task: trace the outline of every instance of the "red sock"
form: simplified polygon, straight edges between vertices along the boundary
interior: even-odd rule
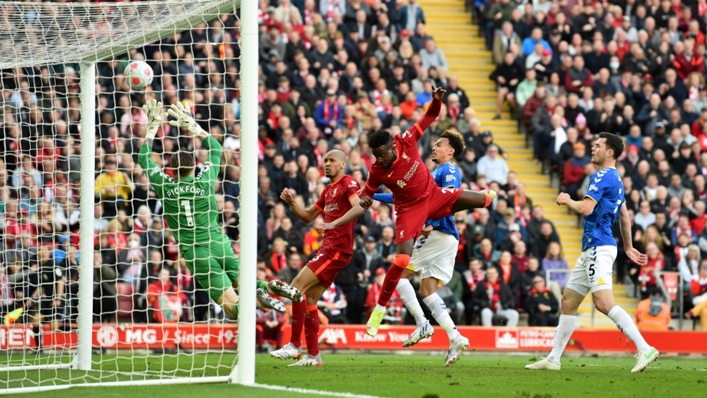
[[[290,342],[297,347],[301,347],[302,343],[302,332],[304,327],[305,321],[305,317],[307,310],[306,301],[303,297],[303,301],[298,303],[293,301],[292,306],[292,323],[291,325],[292,329],[292,333]]]
[[[318,345],[319,331],[320,326],[318,309],[316,305],[306,307],[307,315],[305,319],[305,337],[307,344],[307,350],[309,355],[313,356],[317,356],[319,353]]]
[[[378,301],[378,305],[385,307],[387,306],[392,295],[397,287],[399,281],[404,270],[408,267],[410,259],[410,255],[396,254],[393,265],[389,269],[386,274]]]

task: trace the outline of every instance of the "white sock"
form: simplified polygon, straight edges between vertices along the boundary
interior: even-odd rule
[[[628,313],[617,305],[610,310],[607,316],[615,322],[619,330],[627,336],[636,346],[639,352],[648,352],[651,348],[645,340],[639,331]]]
[[[547,359],[554,361],[559,362],[563,352],[575,328],[576,324],[577,316],[561,315],[559,321],[553,340],[553,348]]]
[[[386,307],[378,304],[376,305],[376,309],[380,311],[381,312],[385,313],[386,311]]]
[[[439,297],[437,293],[434,293],[422,300],[430,310],[433,317],[442,328],[447,332],[450,342],[459,335],[459,333],[447,310],[446,306],[442,299]]]
[[[416,296],[414,289],[409,280],[405,278],[401,278],[398,283],[397,290],[400,295],[402,301],[408,311],[414,318],[417,326],[421,326],[425,324],[427,320]]]

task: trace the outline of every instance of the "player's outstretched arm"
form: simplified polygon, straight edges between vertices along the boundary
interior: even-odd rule
[[[191,114],[189,107],[189,103],[184,103],[179,102],[172,105],[168,111],[169,115],[176,119],[169,122],[172,126],[180,128],[185,128],[191,132],[195,136],[203,141],[204,145],[209,151],[209,159],[214,166],[214,173],[215,171],[217,176],[217,171],[221,163],[222,148],[221,144],[200,126]]]
[[[567,193],[560,193],[555,201],[559,205],[564,205],[570,208],[571,210],[580,215],[587,216],[591,214],[594,210],[596,203],[593,199],[589,197],[585,197],[582,201],[573,201]]]
[[[299,218],[304,222],[308,224],[312,222],[322,211],[324,209],[320,209],[315,206],[312,206],[306,209],[303,208],[296,203],[295,198],[294,192],[288,188],[284,188],[281,194],[280,198],[288,205],[295,215]]]
[[[421,138],[420,137],[433,121],[437,118],[439,114],[441,109],[442,101],[446,92],[443,88],[433,88],[433,99],[428,108],[426,112],[420,120],[416,124],[419,129],[419,136],[416,135],[417,139]]]
[[[622,237],[624,248],[625,251],[630,260],[639,265],[644,265],[647,261],[647,256],[633,247],[630,214],[629,215],[625,202],[621,207],[619,220],[620,222],[620,230]]]

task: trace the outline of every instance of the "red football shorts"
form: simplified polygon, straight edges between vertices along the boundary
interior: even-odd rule
[[[414,206],[404,209],[396,209],[396,232],[395,243],[399,244],[409,239],[416,239],[424,226],[427,219],[435,219],[443,217],[450,214],[453,206],[462,193],[464,189],[437,188],[425,198],[425,200]]]
[[[344,253],[337,251],[322,249],[320,249],[312,260],[311,260],[305,265],[312,270],[323,286],[328,287],[333,283],[338,273],[348,265],[352,257],[352,253]]]

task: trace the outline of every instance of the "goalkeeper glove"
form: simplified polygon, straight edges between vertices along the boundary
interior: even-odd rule
[[[168,112],[168,113],[177,120],[169,121],[169,124],[175,127],[186,128],[194,134],[200,134],[203,130],[198,124],[193,117],[190,112],[188,103],[184,104],[180,102],[172,105]]]
[[[148,119],[147,131],[146,136],[146,140],[154,140],[155,137],[159,128],[167,115],[162,113],[163,103],[153,99],[146,103],[143,107]]]

